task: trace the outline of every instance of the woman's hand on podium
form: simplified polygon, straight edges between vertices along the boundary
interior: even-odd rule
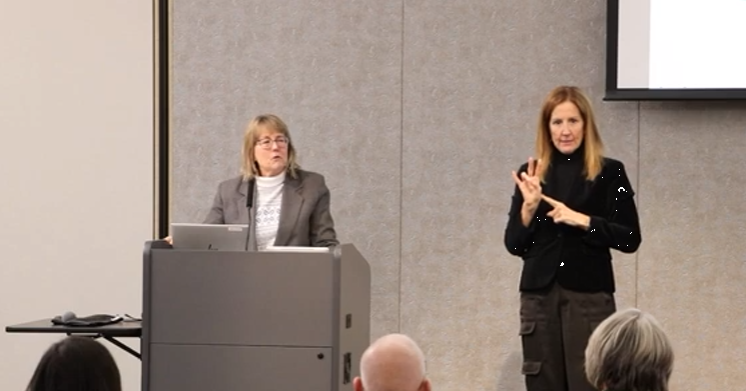
[[[170,244],[171,245],[173,245],[172,237],[170,236],[168,236],[162,239],[163,240]]]

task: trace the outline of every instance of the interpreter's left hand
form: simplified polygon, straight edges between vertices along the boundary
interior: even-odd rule
[[[587,229],[590,224],[590,217],[581,213],[572,210],[563,203],[545,195],[542,195],[542,199],[553,207],[551,211],[547,213],[548,217],[552,218],[554,222],[558,224],[560,223],[580,228]]]

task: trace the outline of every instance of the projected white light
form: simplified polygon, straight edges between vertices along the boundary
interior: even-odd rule
[[[618,25],[616,46],[616,74],[616,89],[684,90],[688,89],[711,90],[746,89],[746,0],[618,0]]]

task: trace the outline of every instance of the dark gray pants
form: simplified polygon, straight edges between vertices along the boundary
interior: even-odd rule
[[[527,391],[596,391],[587,381],[584,372],[584,351],[588,340],[595,327],[607,317],[615,312],[616,307],[613,295],[605,292],[589,293],[570,291],[560,287],[556,282],[544,292],[521,292],[520,316],[521,322],[520,332],[523,350],[523,373],[525,377]]]

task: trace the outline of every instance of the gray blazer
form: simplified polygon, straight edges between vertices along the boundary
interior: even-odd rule
[[[330,193],[323,176],[317,173],[297,169],[298,178],[291,178],[288,174],[284,183],[279,225],[274,246],[284,246],[328,247],[339,244],[330,210]],[[248,182],[240,176],[220,183],[212,207],[205,220],[204,224],[247,224],[249,217],[247,205]]]

